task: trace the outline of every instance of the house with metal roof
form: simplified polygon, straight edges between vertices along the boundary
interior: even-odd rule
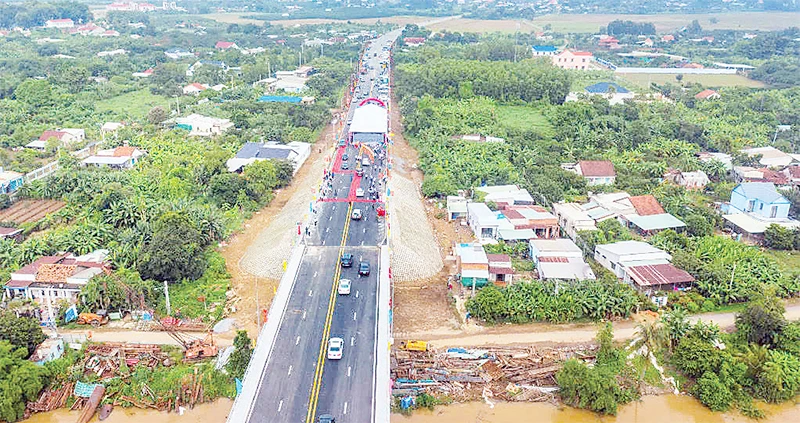
[[[462,285],[466,287],[480,288],[488,284],[490,276],[489,271],[489,260],[482,245],[475,243],[456,244],[455,251],[460,278]]]
[[[585,90],[587,93],[594,94],[600,94],[621,93],[619,94],[629,93],[630,91],[623,87],[618,84],[611,82],[599,82],[586,87]]]
[[[789,201],[777,191],[774,184],[767,182],[749,182],[739,184],[732,190],[730,202],[722,205],[723,217],[727,226],[733,229],[740,237],[757,243],[763,240],[763,234],[769,225],[774,224],[791,229],[800,227],[800,222],[788,217],[788,213],[791,205]]]
[[[687,272],[671,264],[672,257],[666,252],[645,242],[637,241],[623,241],[609,244],[596,245],[594,257],[599,263],[612,272],[625,282],[650,295],[656,291],[673,290],[687,287],[694,281],[694,277]]]
[[[552,56],[556,55],[559,51],[557,47],[553,46],[545,45],[536,45],[532,46],[532,56]]]
[[[147,152],[136,147],[128,146],[120,146],[112,149],[100,150],[85,159],[81,162],[82,166],[107,167],[113,169],[129,169],[136,165]]]
[[[603,185],[612,185],[615,181],[616,173],[612,162],[607,160],[601,161],[592,161],[584,160],[577,163],[565,163],[561,165],[562,169],[575,173],[585,178],[588,186]]]
[[[18,172],[5,170],[0,166],[0,194],[9,194],[19,189],[24,183],[24,175]]]
[[[447,196],[446,200],[447,216],[448,221],[450,221],[467,216],[467,209],[468,199],[461,196]]]
[[[246,143],[233,158],[227,160],[226,165],[230,172],[241,172],[244,167],[256,161],[263,160],[285,160],[291,163],[295,174],[310,155],[311,149],[311,144],[293,141],[287,144],[282,144],[275,142],[258,143],[250,142]]]
[[[583,252],[571,239],[533,239],[529,241],[530,255],[536,267],[539,279],[582,280],[592,280],[596,278],[590,266],[584,261]]]
[[[474,234],[476,238],[483,242],[495,242],[499,237],[499,229],[505,229],[514,230],[513,225],[506,219],[502,213],[493,211],[484,203],[467,203],[467,222]]]

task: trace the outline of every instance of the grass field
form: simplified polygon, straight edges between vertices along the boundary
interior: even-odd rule
[[[536,108],[525,106],[497,106],[498,123],[510,129],[529,130],[534,130],[544,136],[553,136],[554,132],[552,127],[548,120]]]
[[[782,271],[797,271],[800,267],[800,252],[794,251],[779,251],[775,250],[765,249],[764,252],[769,256],[776,260],[778,264]]]
[[[95,103],[95,107],[98,112],[110,111],[136,118],[141,118],[145,117],[150,109],[155,106],[162,106],[167,107],[170,100],[165,97],[151,94],[147,88],[141,90],[131,92]]]
[[[703,75],[685,74],[683,77],[683,82],[699,83],[708,87],[720,87],[741,86],[755,88],[764,87],[765,85],[758,81],[747,78],[741,75]],[[626,74],[616,73],[615,75],[631,83],[643,88],[649,88],[651,81],[661,85],[666,82],[670,82],[677,83],[676,75],[664,74]]]

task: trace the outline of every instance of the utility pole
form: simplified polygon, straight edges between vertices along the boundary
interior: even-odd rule
[[[171,315],[171,307],[169,294],[168,285],[167,281],[164,281],[164,290],[165,294],[166,304],[167,315]]]

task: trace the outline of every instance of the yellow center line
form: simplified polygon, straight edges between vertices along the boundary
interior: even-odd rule
[[[311,394],[309,401],[306,423],[313,423],[316,416],[316,411],[318,399],[321,387],[321,382],[325,361],[327,341],[330,335],[331,324],[337,298],[336,294],[339,277],[341,273],[341,258],[345,247],[351,219],[351,215],[354,203],[350,202],[349,205],[344,228],[337,259],[336,268],[331,289],[329,304],[322,336]]]

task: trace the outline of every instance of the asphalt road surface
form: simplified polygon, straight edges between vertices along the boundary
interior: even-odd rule
[[[377,210],[381,205],[375,199],[383,187],[380,175],[385,172],[384,163],[373,163],[362,167],[357,162],[358,150],[350,145],[337,147],[332,174],[325,179],[326,190],[313,215],[312,222],[304,235],[307,247],[267,365],[261,375],[257,396],[249,417],[248,422],[290,423],[313,422],[321,414],[333,414],[339,423],[373,421],[377,325],[377,278],[379,274],[379,245],[385,241],[385,225]],[[380,69],[381,47],[399,35],[399,31],[394,31],[373,42],[366,53],[372,69]],[[342,360],[327,360],[327,342],[333,336],[345,340]],[[360,92],[373,92],[376,74],[371,71],[359,83]],[[338,281],[343,278],[352,280],[351,295],[337,295]],[[353,267],[344,268],[340,266],[341,253],[354,254]],[[361,260],[370,263],[370,274],[366,277],[357,275]],[[361,210],[362,219],[350,219],[354,209]],[[357,104],[355,99],[348,113],[349,120]]]

